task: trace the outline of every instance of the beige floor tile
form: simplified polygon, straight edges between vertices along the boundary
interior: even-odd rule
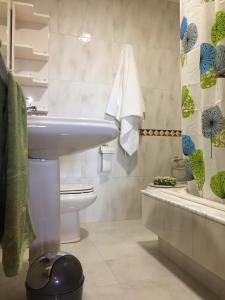
[[[21,271],[19,275],[15,277],[9,278],[7,278],[4,274],[1,265],[0,272],[0,299],[3,300],[25,300],[26,298],[25,282],[28,265],[24,263]]]
[[[191,278],[179,268],[158,251],[156,236],[144,228],[140,220],[133,221],[113,222],[83,225],[85,236],[80,242],[76,243],[62,245],[61,249],[78,257],[82,264],[84,271],[85,279],[83,300],[191,300],[219,300],[217,297],[200,284]],[[26,253],[22,271],[19,276],[12,278],[6,278],[3,273],[2,269],[0,269],[0,300],[26,300],[24,283],[26,276],[28,252]]]
[[[217,300],[221,300],[214,294],[209,291],[204,290],[199,288],[200,289],[195,290],[187,289],[178,291],[174,291],[173,294],[173,299],[179,295],[180,298],[178,299],[183,300]]]
[[[194,280],[186,274],[179,270],[179,273],[171,271],[171,275],[161,279],[163,280],[159,283],[160,282],[154,283],[166,287],[164,288],[168,287],[172,290],[172,294],[173,294],[175,298],[176,295],[181,295],[181,300],[187,300],[189,299],[194,300],[198,300],[202,299],[207,300],[219,300],[219,299],[215,294],[208,290],[203,285],[198,282]]]
[[[115,278],[107,264],[103,261],[102,262],[98,261],[98,262],[89,263],[85,263],[84,262],[83,267],[85,278],[85,286],[90,287],[104,286],[117,284],[117,282]]]
[[[120,300],[124,299],[128,300],[126,292],[127,292],[126,289],[123,288],[118,285],[113,285],[109,286],[99,287],[85,288],[84,291],[84,299],[82,300]]]
[[[165,281],[159,282],[155,282],[147,280],[143,281],[132,282],[132,286],[126,289],[127,291],[127,299],[132,300],[140,299],[141,300],[150,300],[148,299],[155,300],[219,300],[215,295],[205,289],[200,285],[193,287],[193,285],[187,285],[183,287],[169,284],[165,284]]]
[[[107,263],[110,268],[117,279],[121,284],[130,282],[135,281],[139,281],[148,279],[160,281],[162,276],[169,276],[169,270],[162,264],[153,257],[145,255],[147,256],[140,256],[124,258],[112,260],[107,261]]]
[[[120,243],[126,241],[143,241],[157,239],[156,235],[145,228],[140,220],[133,220],[131,221],[112,222],[98,223],[86,224],[82,224],[82,227],[88,231],[90,235],[90,239],[95,242],[100,242],[107,243],[105,242],[116,243]]]
[[[98,250],[90,239],[87,239],[83,240],[79,241],[81,242],[74,243],[62,244],[61,246],[61,250],[67,252],[68,252],[74,255],[79,259],[81,263],[88,263],[100,261],[103,261],[103,258]]]
[[[145,300],[150,300],[148,299],[155,300],[175,300],[175,299],[170,290],[160,287],[149,281],[150,282],[139,282],[135,284],[132,288],[127,289],[127,299],[132,300],[138,300],[136,299]],[[177,300],[181,300],[181,298],[177,298]]]
[[[149,285],[154,284],[154,289],[157,296],[157,289],[165,291],[170,295],[172,295],[172,299],[177,299],[179,294],[179,300],[187,300],[189,299],[194,300],[198,300],[202,299],[207,300],[216,300],[219,298],[214,294],[212,293],[197,281],[193,279],[186,273],[166,257],[159,252],[157,246],[157,242],[141,242],[143,248],[145,248],[148,253],[150,257],[154,257],[164,268],[164,272],[163,272],[161,277],[156,276],[150,280],[140,281],[133,282],[132,280],[125,284],[133,288],[138,288],[142,286],[145,290]],[[151,295],[151,291],[149,289],[149,295]],[[159,296],[161,295],[159,292]]]
[[[168,299],[191,300],[219,300],[219,298],[214,294],[201,285],[199,282],[195,281],[175,266],[175,268],[170,269],[171,272],[169,276],[161,277],[161,280],[148,280],[140,282],[130,282],[129,285],[138,290],[142,289],[149,292],[149,296],[151,295],[153,300],[158,298],[153,298],[158,295],[161,300],[160,295],[165,293],[169,295]],[[154,293],[152,295],[151,292],[153,289]]]
[[[143,229],[146,229],[142,226],[142,222],[139,218],[138,220],[127,220],[121,221],[107,222],[89,223],[82,224],[82,227],[87,228],[90,234],[97,232],[111,230],[116,229],[120,229],[121,231],[126,230],[133,230],[131,229],[137,230],[142,228],[142,232],[146,230]]]
[[[123,242],[99,242],[95,242],[95,245],[98,250],[101,254],[104,259],[106,260],[119,259],[125,257],[131,257],[147,255],[146,251],[137,242],[133,241],[125,241]]]

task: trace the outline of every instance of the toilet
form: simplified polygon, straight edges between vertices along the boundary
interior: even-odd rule
[[[93,186],[89,185],[77,184],[65,184],[61,185],[60,196],[60,214],[61,222],[60,226],[61,232],[61,243],[69,243],[76,242],[80,240],[80,228],[79,211],[86,208],[96,201],[97,196],[94,190]]]

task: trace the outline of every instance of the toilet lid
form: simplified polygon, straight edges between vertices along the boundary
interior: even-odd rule
[[[77,194],[86,193],[90,193],[94,191],[94,189],[92,185],[84,184],[62,184],[60,194]]]

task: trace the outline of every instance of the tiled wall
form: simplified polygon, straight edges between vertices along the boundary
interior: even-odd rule
[[[119,58],[120,51],[124,43],[131,43],[134,49],[146,105],[146,119],[142,128],[180,129],[180,114],[179,47],[178,33],[179,29],[179,5],[165,0],[39,0],[33,0],[37,11],[51,13],[50,36],[49,89],[49,115],[71,117],[104,118],[106,106],[108,101]],[[92,183],[97,191],[98,197],[97,202],[81,213],[81,221],[92,221],[115,220],[139,218],[141,214],[141,204],[140,191],[156,175],[170,175],[170,159],[175,155],[180,155],[180,137],[166,137],[142,136],[139,152],[131,158],[127,157],[120,148],[115,140],[112,144],[117,149],[113,159],[113,165],[112,172],[108,175],[100,172],[100,157],[98,149],[75,155],[68,156],[61,159],[61,182],[85,182]],[[92,34],[92,41],[86,45],[78,39],[84,32]]]

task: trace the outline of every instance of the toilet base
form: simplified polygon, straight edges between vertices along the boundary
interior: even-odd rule
[[[80,241],[80,224],[79,211],[73,211],[71,212],[67,212],[61,213],[61,223],[60,227],[61,229],[60,242],[63,244],[67,243],[71,243]]]

